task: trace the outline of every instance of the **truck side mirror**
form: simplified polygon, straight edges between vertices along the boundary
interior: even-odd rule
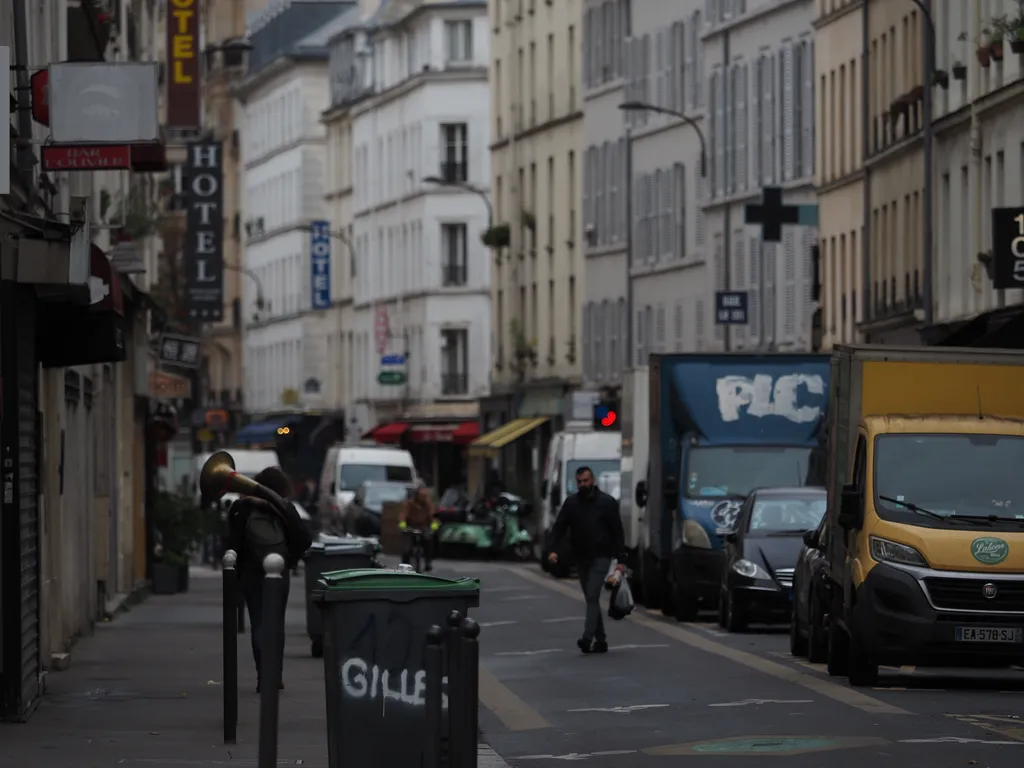
[[[647,506],[648,496],[647,480],[641,480],[637,482],[635,489],[634,500],[638,508],[644,508]]]
[[[841,493],[838,523],[843,529],[849,531],[859,529],[862,523],[862,500],[860,492],[856,485],[848,484],[843,486]]]
[[[816,537],[816,529],[812,529],[804,532],[802,537],[804,545],[812,549],[817,549],[818,547]]]
[[[666,506],[671,509],[675,509],[678,505],[679,494],[678,491],[678,479],[674,476],[669,476],[665,478],[662,491]]]

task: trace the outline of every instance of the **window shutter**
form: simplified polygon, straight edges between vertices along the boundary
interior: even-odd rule
[[[584,157],[583,180],[583,202],[584,228],[592,224],[593,218],[591,190],[593,185],[592,160],[592,149],[588,148],[585,153]]]
[[[748,287],[745,285],[747,276],[744,268],[746,264],[745,259],[745,247],[744,238],[740,235],[734,237],[733,248],[733,260],[731,274],[732,290],[744,290]],[[736,326],[735,331],[735,337],[738,343],[745,345],[747,338],[747,326]]]
[[[586,11],[583,35],[583,50],[584,54],[583,59],[583,70],[584,84],[588,89],[594,87],[593,68],[594,43],[593,38],[593,31],[595,11],[592,7]]]
[[[666,326],[665,309],[663,304],[659,304],[657,308],[656,319],[656,351],[661,352],[665,352]]]
[[[700,38],[701,14],[699,10],[693,13],[692,34],[692,47],[695,52],[694,61],[695,65],[694,72],[694,91],[696,95],[695,103],[698,108],[706,106],[705,79],[705,66],[703,44]]]
[[[616,184],[615,154],[616,142],[606,142],[604,146],[605,160],[605,167],[604,190],[606,206],[603,216],[605,223],[603,232],[605,243],[612,243],[615,238],[616,201],[614,195]]]
[[[651,38],[650,34],[645,34],[643,40],[643,86],[641,99],[646,102],[650,102],[653,97],[652,93],[653,89],[652,80],[653,76],[652,67],[652,53]],[[648,120],[648,113],[644,111],[640,111],[641,123],[646,124]]]
[[[784,295],[784,314],[783,333],[785,342],[792,343],[796,341],[797,315],[797,258],[794,231],[790,230],[783,235],[784,257],[783,289]]]
[[[695,322],[694,326],[695,332],[695,345],[696,351],[703,351],[705,347],[705,303],[704,299],[698,299],[695,303]]]
[[[595,353],[595,378],[601,381],[604,377],[605,371],[604,348],[604,335],[605,309],[606,301],[595,305],[595,311],[596,315],[593,334]]]
[[[592,230],[592,235],[587,244],[589,246],[599,244],[603,241],[604,223],[602,217],[604,201],[603,196],[603,174],[602,147],[598,146],[593,148],[592,166],[593,199],[590,223]]]
[[[665,56],[666,52],[665,39],[665,30],[659,30],[655,35],[655,105],[665,108],[667,105]]]
[[[763,143],[762,157],[764,162],[763,179],[763,184],[772,184],[776,182],[775,171],[775,143],[776,127],[775,120],[776,108],[774,96],[774,83],[775,79],[774,56],[762,58],[764,81],[764,129],[762,133]]]
[[[682,303],[677,302],[674,311],[674,352],[681,352],[684,350],[683,327],[683,308]]]
[[[617,75],[615,63],[617,58],[616,43],[618,39],[616,27],[617,14],[613,0],[607,0],[603,7],[604,47],[603,67],[604,71],[603,81],[608,82],[614,79]]]
[[[592,303],[586,303],[583,308],[582,318],[583,342],[582,348],[583,356],[582,364],[584,376],[588,379],[592,379],[591,348],[590,340],[591,334],[591,321]]]
[[[794,178],[795,163],[794,150],[794,102],[795,86],[793,80],[793,48],[788,46],[780,50],[780,58],[782,74],[783,103],[782,110],[782,136],[783,144],[782,181],[788,181]]]
[[[644,319],[644,314],[643,310],[637,310],[636,314],[635,329],[636,340],[634,346],[636,350],[636,364],[641,366],[647,363],[644,347],[645,338]]]
[[[593,9],[593,20],[590,40],[591,48],[592,72],[591,78],[593,86],[599,86],[604,82],[603,71],[604,54],[603,47],[604,40],[603,31],[603,15],[600,7]],[[532,82],[529,88],[533,88]]]
[[[800,250],[798,268],[799,273],[798,310],[798,332],[802,342],[810,342],[811,324],[811,316],[813,305],[812,294],[814,273],[813,275],[812,248],[819,243],[819,233],[816,229],[805,228],[802,234],[802,246]]]
[[[661,179],[661,170],[652,175],[648,176],[648,199],[646,207],[646,224],[649,234],[648,252],[647,257],[650,261],[656,260],[660,248],[658,228],[658,219]]]
[[[629,34],[630,30],[630,4],[629,0],[619,0],[618,4],[619,24],[619,32],[621,39],[618,49],[620,75],[627,75],[631,70],[629,56],[631,39]]]
[[[666,75],[666,103],[669,109],[680,112],[683,108],[678,101],[676,54],[676,30],[679,23],[675,23],[665,31],[665,58],[664,67]]]
[[[714,234],[713,256],[715,291],[727,290],[726,278],[725,259],[729,256],[724,253],[723,240],[723,236],[720,232]],[[714,335],[715,339],[719,340],[723,338],[722,326],[715,324]]]
[[[686,68],[686,57],[688,48],[686,38],[687,31],[684,21],[675,22],[673,30],[675,55],[673,63],[673,78],[676,90],[675,97],[675,104],[680,111],[686,112],[689,108],[688,97],[688,90],[686,81],[688,74]]]
[[[726,95],[726,72],[723,70],[716,73],[715,78],[715,94],[714,92],[716,121],[715,130],[715,155],[714,196],[719,197],[725,193],[726,165],[726,107],[725,103]]]
[[[608,304],[608,319],[607,317],[609,339],[608,350],[608,366],[609,376],[614,378],[619,376],[621,369],[621,356],[619,352],[620,320],[619,306]]]
[[[737,145],[736,174],[739,190],[746,190],[748,186],[748,139],[749,135],[748,94],[748,80],[749,64],[739,65],[738,74],[737,116],[738,121],[737,128],[738,138]]]
[[[705,229],[704,208],[705,186],[706,178],[701,174],[698,166],[698,170],[695,176],[695,193],[694,197],[695,205],[695,242],[697,246],[703,246],[705,242]]]
[[[626,176],[626,156],[627,148],[625,138],[619,138],[617,149],[617,163],[616,180],[619,202],[616,208],[617,231],[618,237],[624,241],[629,224],[626,220],[626,207],[624,198],[628,191],[628,180]]]
[[[802,147],[803,153],[803,171],[805,176],[812,177],[815,171],[815,145],[814,141],[815,127],[814,61],[815,63],[814,41],[810,40],[803,43],[803,52],[804,56],[803,71],[804,78],[803,87],[802,109],[803,135]]]
[[[646,252],[646,245],[644,241],[644,229],[642,225],[643,199],[643,177],[635,176],[633,182],[632,220],[633,234],[633,263],[639,264]]]
[[[761,187],[763,183],[762,150],[764,122],[764,94],[763,71],[763,57],[759,57],[754,65],[754,82],[751,90],[753,114],[753,132],[749,136],[751,148],[750,162],[753,172],[753,180],[756,187]]]
[[[683,64],[684,68],[684,85],[686,109],[691,111],[696,109],[696,99],[697,91],[695,84],[697,74],[695,57],[696,51],[696,24],[691,16],[691,21],[684,29],[685,40]]]
[[[673,258],[682,259],[686,254],[686,202],[685,169],[681,163],[676,163],[673,168],[674,204],[673,209],[670,214],[671,225],[674,229],[673,241],[674,245]]]
[[[663,175],[663,194],[661,218],[662,228],[662,234],[661,251],[664,258],[671,260],[675,253],[675,225],[674,218],[675,198],[674,191],[675,183],[673,173],[666,170]]]
[[[725,186],[728,194],[734,194],[737,186],[737,167],[736,162],[738,134],[738,66],[734,65],[727,70],[727,75],[724,79],[727,92],[725,101],[726,105],[726,158],[725,169],[726,175]]]
[[[710,130],[707,135],[708,144],[707,151],[707,163],[711,181],[710,188],[710,197],[715,198],[718,193],[717,187],[719,142],[718,140],[719,122],[717,106],[717,85],[718,71],[711,73],[709,81],[710,104],[708,111]]]

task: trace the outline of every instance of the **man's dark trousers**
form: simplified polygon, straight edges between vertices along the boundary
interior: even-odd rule
[[[258,677],[260,676],[263,641],[263,630],[265,623],[265,618],[263,614],[263,587],[265,577],[262,570],[250,569],[244,569],[240,575],[241,587],[248,609],[251,631],[251,642],[253,655]],[[284,603],[286,609],[290,587],[290,572],[286,570],[282,575],[285,583],[285,596]],[[285,617],[283,612],[277,620],[283,624]],[[283,645],[282,647],[282,664],[283,662]]]
[[[605,557],[598,557],[591,560],[578,562],[577,566],[580,582],[586,602],[586,612],[584,634],[584,638],[600,642],[606,642],[600,598],[611,564],[611,558]]]

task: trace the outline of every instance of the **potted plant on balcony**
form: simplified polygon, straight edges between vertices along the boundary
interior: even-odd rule
[[[528,340],[522,325],[518,320],[514,319],[510,323],[510,327],[513,345],[513,359],[510,364],[510,368],[516,373],[521,381],[525,376],[529,365],[537,366],[537,358],[536,341]]]
[[[1024,53],[1024,0],[1019,0],[1017,13],[1007,19],[1005,26],[1005,36],[1010,42],[1010,47],[1012,52],[1018,54]]]
[[[536,219],[534,214],[527,210],[523,210],[521,214],[521,220],[522,226],[528,229],[532,232],[536,232]]]
[[[991,65],[992,51],[989,39],[992,33],[988,28],[982,30],[980,35],[979,40],[976,44],[976,56],[979,63],[983,68],[987,68]]]
[[[490,227],[482,233],[481,238],[483,244],[489,248],[494,249],[507,248],[510,244],[510,228],[508,224],[498,224]]]
[[[952,75],[955,80],[962,81],[966,80],[967,71],[967,67],[963,62],[958,59],[954,59],[951,69]]]
[[[991,30],[988,36],[988,44],[991,54],[991,59],[998,62],[1002,61],[1004,57],[1004,39],[1007,34],[1007,20],[1006,16],[1000,15],[992,19],[992,25]]]
[[[937,86],[945,90],[949,88],[949,74],[946,70],[938,69],[933,72],[932,85]]]

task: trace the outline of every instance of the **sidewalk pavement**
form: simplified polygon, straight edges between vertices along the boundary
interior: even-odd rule
[[[47,693],[27,724],[5,727],[0,738],[0,767],[30,765],[42,768],[109,768],[116,765],[168,768],[172,766],[256,765],[259,702],[248,634],[239,637],[239,722],[236,746],[222,744],[222,617],[220,573],[206,568],[193,568],[189,592],[172,596],[154,596],[111,621],[97,625],[95,635],[81,640],[72,648],[70,669],[46,676]],[[312,659],[305,630],[304,588],[302,574],[293,576],[286,618],[285,685],[280,704],[279,765],[301,765],[311,768],[327,768],[326,719],[323,659]],[[478,768],[508,768],[506,763],[482,745]]]

